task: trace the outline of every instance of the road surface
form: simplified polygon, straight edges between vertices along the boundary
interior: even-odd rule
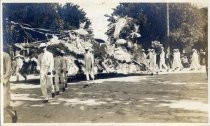
[[[120,77],[96,80],[95,84],[90,85],[89,87],[83,88],[83,85],[87,83],[83,81],[72,83],[68,83],[68,88],[65,92],[48,101],[50,102],[45,104],[41,103],[42,100],[40,87],[38,79],[30,80],[25,83],[21,82],[17,83],[12,82],[11,86],[12,90],[12,97],[13,103],[18,113],[18,123],[79,123],[93,123],[121,123],[125,122],[129,123],[133,122],[138,123],[193,123],[207,123],[208,119],[208,83],[206,74],[202,72],[200,73],[176,73],[153,75]],[[30,78],[39,78],[34,76]]]

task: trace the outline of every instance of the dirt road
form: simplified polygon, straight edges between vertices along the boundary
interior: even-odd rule
[[[49,101],[49,103],[45,104],[41,103],[42,98],[41,95],[40,86],[37,79],[24,83],[12,83],[12,97],[13,103],[18,113],[18,122],[21,123],[75,123],[92,122],[96,123],[101,122],[115,122],[120,123],[124,122],[157,123],[169,123],[178,122],[176,123],[185,122],[190,123],[194,122],[205,123],[208,121],[208,87],[206,73],[185,73],[181,74],[166,74],[150,76],[132,76],[117,78],[113,78],[96,80],[96,83],[86,88],[82,88],[85,82],[69,83],[66,92],[62,93]]]

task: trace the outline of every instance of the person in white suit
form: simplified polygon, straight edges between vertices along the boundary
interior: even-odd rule
[[[47,45],[45,43],[41,43],[39,47],[42,52],[38,57],[38,66],[37,68],[40,72],[40,80],[41,90],[44,97],[43,103],[47,103],[49,99],[48,90],[49,89],[53,87],[52,84],[52,72],[54,68],[54,61],[53,54],[46,49]]]
[[[89,78],[89,74],[94,81],[94,56],[93,55],[87,47],[86,50],[85,48],[86,53],[84,57],[85,63],[85,69],[86,77],[87,81],[91,80]]]
[[[3,84],[3,94],[4,98],[3,96],[4,102],[3,101],[4,105],[4,113],[5,111],[4,117],[6,118],[5,120],[7,121],[6,115],[9,114],[12,119],[12,122],[15,123],[17,122],[17,114],[16,110],[12,107],[10,103],[11,101],[11,95],[10,82],[10,78],[12,74],[11,63],[11,58],[8,53],[3,52],[3,79],[2,78]]]
[[[59,95],[60,89],[60,84],[63,82],[62,79],[63,81],[61,71],[62,67],[61,56],[58,54],[56,54],[54,58],[54,71],[55,71],[54,75],[55,73],[54,78],[55,85],[56,95]]]
[[[67,88],[68,75],[69,65],[70,63],[68,58],[66,54],[62,49],[61,52],[63,61],[62,59],[62,66],[63,72],[64,76],[63,74],[64,78],[64,87]]]

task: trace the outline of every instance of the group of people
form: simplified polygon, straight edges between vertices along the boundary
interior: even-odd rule
[[[179,49],[175,49],[170,53],[166,53],[164,47],[162,46],[159,48],[150,48],[146,51],[140,47],[137,43],[134,43],[133,46],[132,51],[130,51],[126,52],[126,49],[122,48],[125,46],[120,46],[115,44],[114,46],[110,46],[107,50],[107,54],[111,55],[112,56],[119,61],[117,66],[123,65],[121,66],[122,70],[126,72],[118,71],[121,73],[129,73],[130,69],[139,69],[135,71],[134,72],[142,71],[146,71],[153,74],[160,72],[167,71],[180,71],[184,69],[185,68],[190,68],[190,70],[197,70],[201,69],[200,61],[204,62],[202,56],[201,51],[199,54],[196,49],[192,49],[191,55],[190,55],[186,53],[181,53]],[[133,62],[135,66],[136,64],[136,67],[132,68],[131,66]],[[117,71],[117,68],[115,68],[115,71]],[[110,67],[106,67],[106,69],[108,68]]]
[[[166,65],[166,61],[167,61],[166,55],[164,49],[164,47],[161,47],[160,53],[159,56],[159,60],[157,60],[157,54],[154,49],[148,49],[148,53],[146,54],[144,49],[141,50],[139,62],[143,64],[144,64],[148,71],[152,72],[153,73],[158,72],[160,71],[161,73],[164,69],[168,71],[170,70],[168,69],[172,69],[172,71],[178,70],[182,70],[185,67],[189,67],[191,71],[192,70],[197,70],[201,69],[201,66],[199,60],[199,55],[196,49],[192,49],[191,63],[189,66],[189,61],[186,55],[181,57],[181,55],[179,49],[174,49],[173,52],[172,57],[169,62],[171,62],[170,65]]]
[[[69,65],[71,61],[67,58],[67,54],[62,50],[57,50],[57,54],[53,54],[47,50],[47,44],[42,42],[39,46],[40,53],[37,58],[33,57],[25,57],[23,61],[23,57],[19,54],[15,56],[15,68],[16,78],[18,82],[20,74],[26,79],[27,79],[26,75],[19,71],[23,68],[23,64],[27,64],[29,61],[34,63],[36,67],[35,67],[40,75],[40,81],[41,91],[44,98],[42,103],[47,103],[51,93],[52,99],[57,95],[59,95],[60,91],[65,92],[67,85],[68,78],[67,77],[71,66]],[[155,49],[148,49],[148,53],[146,54],[144,48],[139,52],[135,52],[140,54],[136,61],[140,63],[145,65],[147,71],[149,71],[154,74],[156,72],[163,71],[164,69],[168,71],[170,68],[174,71],[175,70],[182,70],[185,65],[184,63],[188,62],[186,57],[181,57],[180,52],[177,48],[173,50],[172,66],[166,65],[166,60],[167,58],[163,47],[162,46],[159,55],[159,60],[157,60],[157,54]],[[12,63],[11,59],[7,53],[4,53],[4,77],[3,81],[4,87],[4,100],[5,108],[12,117],[13,121],[17,120],[16,112],[10,105],[10,87],[9,80],[12,73]],[[85,48],[84,61],[84,65],[86,78],[89,84],[91,77],[94,83],[95,76],[95,72],[94,68],[95,66],[95,61],[94,56],[89,48]],[[199,61],[199,55],[197,50],[193,49],[192,52],[191,63],[189,67],[193,70],[197,70],[201,68]]]
[[[68,64],[70,64],[65,56],[65,52],[61,50],[59,51],[61,52],[54,55],[50,52],[47,50],[47,46],[45,43],[41,43],[39,47],[41,51],[41,52],[38,57],[38,59],[34,58],[29,59],[37,63],[37,67],[36,68],[38,72],[39,70],[40,75],[40,79],[41,91],[43,95],[44,99],[43,99],[42,103],[47,103],[49,99],[49,89],[51,89],[52,98],[56,97],[54,96],[59,94],[61,88],[63,92],[64,92],[67,87],[67,82]],[[3,54],[3,77],[2,82],[3,80],[4,96],[4,112],[8,114],[11,118],[13,123],[17,122],[17,114],[16,110],[12,107],[10,103],[11,99],[10,84],[10,78],[12,75],[14,70],[13,70],[12,66],[14,66],[11,56],[5,51]],[[85,51],[86,52],[84,57],[86,72],[86,76],[87,80],[90,80],[89,76],[89,74],[94,81],[94,59],[93,55],[89,50],[89,48],[86,48]],[[29,58],[21,59],[24,57],[19,54],[15,57],[15,71],[17,77],[17,81],[19,81],[19,75],[21,74],[20,70],[22,69],[24,63],[22,62],[27,62]],[[25,77],[26,79],[26,75],[22,75]]]
[[[165,62],[165,54],[164,49],[165,48],[161,47],[161,52],[159,56],[160,56],[159,59],[159,69],[158,67],[157,58],[157,54],[155,50],[156,49],[150,49],[146,50],[149,52],[146,54],[144,49],[141,50],[139,54],[141,54],[138,57],[136,62],[140,62],[139,63],[144,65],[146,71],[148,71],[152,73],[153,74],[157,72],[158,72],[158,68],[160,71],[163,71],[163,67],[168,71],[169,69]]]
[[[59,50],[56,54],[53,55],[52,53],[47,50],[47,46],[45,43],[41,43],[39,47],[41,51],[41,55],[40,53],[38,57],[37,68],[38,72],[39,70],[40,76],[40,80],[41,90],[44,97],[43,103],[47,103],[49,99],[49,96],[48,89],[51,89],[52,98],[56,97],[55,96],[55,95],[59,95],[60,90],[62,90],[64,92],[67,87],[67,83],[68,79],[67,76],[69,68],[69,61],[66,56],[65,52],[63,50]],[[84,56],[85,66],[86,79],[89,81],[90,80],[89,75],[94,81],[94,59],[93,55],[89,50],[87,47],[85,50],[86,52]]]
[[[59,95],[60,90],[62,90],[64,93],[66,86],[67,88],[67,79],[66,74],[68,73],[67,68],[67,61],[65,57],[64,58],[64,53],[62,50],[59,52],[53,55],[52,53],[47,50],[47,46],[45,43],[41,43],[39,47],[39,48],[41,52],[38,57],[37,68],[40,74],[40,84],[42,93],[44,97],[43,103],[47,103],[49,99],[49,95],[48,90],[51,89],[52,98],[53,97],[55,97],[55,95]]]
[[[10,59],[11,63],[5,63],[4,65],[6,68],[5,64],[11,65],[10,66],[9,75],[4,75],[6,76],[4,77],[8,76],[8,83],[10,77],[13,73],[13,71],[15,71],[16,77],[16,81],[19,81],[19,76],[22,75],[25,79],[26,81],[27,77],[27,73],[25,72],[28,70],[23,70],[24,64],[26,65],[28,63],[35,62],[36,66],[36,70],[40,75],[40,81],[41,91],[44,98],[42,102],[43,103],[47,103],[51,94],[52,99],[53,98],[57,95],[59,95],[60,91],[64,92],[66,90],[67,86],[67,80],[68,82],[67,76],[69,72],[68,70],[71,70],[70,66],[71,62],[70,61],[67,57],[66,53],[62,50],[57,49],[56,53],[54,53],[54,54],[47,50],[47,44],[42,42],[39,46],[39,50],[40,54],[39,53],[38,58],[32,57],[23,57],[22,55],[18,54],[14,57],[14,63],[12,63],[11,57]],[[85,48],[84,62],[86,78],[89,82],[90,78],[90,76],[93,81],[95,77],[94,66],[94,57],[89,48]],[[12,71],[12,65],[13,67],[15,63],[15,69],[14,67]]]

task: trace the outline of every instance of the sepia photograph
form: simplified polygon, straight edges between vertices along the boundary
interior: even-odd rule
[[[2,11],[1,22],[1,43],[2,41],[1,64],[2,73],[1,82],[1,99],[1,123],[3,126],[17,124],[50,124],[79,123],[86,124],[109,123],[113,124],[120,123],[138,123],[135,125],[140,125],[144,123],[184,123],[209,125],[208,87],[208,0],[199,1],[177,2],[141,2],[93,0],[81,1],[83,0],[68,0],[70,1],[44,2],[1,2]]]

